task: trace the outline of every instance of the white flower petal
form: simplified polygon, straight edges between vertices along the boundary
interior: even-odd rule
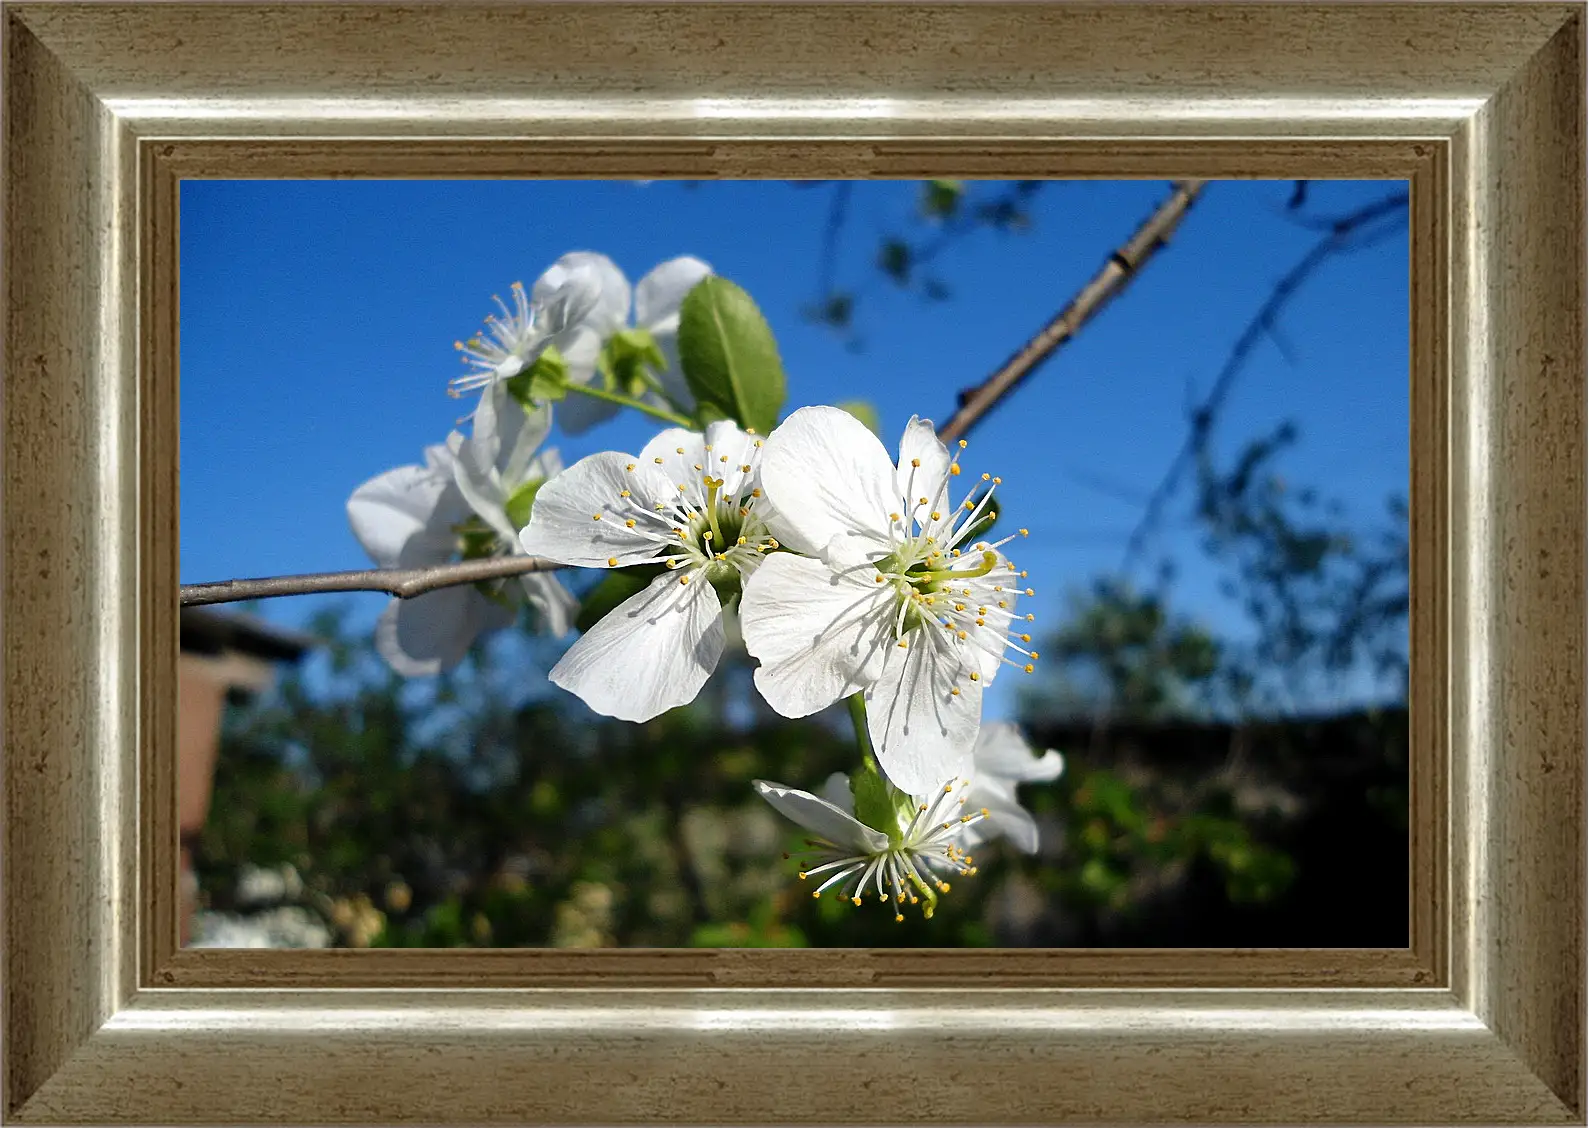
[[[979,788],[979,781],[975,781],[967,791],[967,808],[986,808],[989,814],[984,820],[968,825],[963,833],[967,847],[1004,837],[1019,850],[1029,854],[1036,853],[1040,843],[1037,824],[1031,815],[1014,799],[986,792]]]
[[[623,566],[655,559],[662,547],[654,534],[657,524],[645,512],[655,513],[653,502],[672,488],[650,465],[641,464],[636,457],[617,452],[603,452],[589,456],[546,482],[536,494],[530,521],[517,538],[526,553],[570,564],[591,567]],[[636,528],[625,526],[626,514],[635,513]],[[629,499],[620,497],[624,489],[632,491]]]
[[[950,454],[936,435],[931,421],[912,416],[901,439],[896,481],[899,494],[909,504],[911,516],[926,524],[946,525],[949,518],[953,516],[953,507],[948,500],[947,485],[949,476]],[[929,514],[935,510],[941,513],[939,522],[929,522]],[[928,499],[924,506],[919,500],[924,497]]]
[[[642,722],[693,700],[719,661],[723,643],[720,600],[711,584],[699,577],[684,585],[680,576],[672,573],[657,576],[647,588],[620,604],[573,645],[548,674],[551,682],[580,697],[595,712],[624,720]]]
[[[755,685],[772,708],[785,717],[804,717],[864,688],[880,673],[891,639],[893,598],[886,586],[835,574],[819,561],[781,552],[769,555],[745,583],[739,610],[747,651],[761,663],[754,675]]]
[[[765,780],[755,780],[752,787],[777,810],[795,823],[834,844],[868,854],[880,852],[888,847],[888,839],[885,834],[866,826],[832,803],[810,793]]]
[[[634,291],[635,321],[637,327],[647,329],[656,337],[676,334],[680,305],[689,291],[712,272],[710,265],[694,256],[681,256],[666,261],[655,267],[638,282]]]
[[[545,308],[546,328],[553,333],[561,333],[573,324],[584,323],[605,337],[616,331],[627,321],[630,304],[630,286],[625,276],[607,255],[578,250],[564,255],[536,280],[531,292],[532,301]]]
[[[980,720],[982,685],[966,677],[949,640],[929,624],[907,634],[908,646],[890,645],[883,670],[865,694],[869,732],[881,771],[897,788],[913,795],[931,794],[968,767],[968,761]]]
[[[1016,782],[1046,782],[1057,778],[1063,773],[1064,761],[1059,751],[1049,750],[1039,757],[1035,755],[1015,724],[1008,722],[989,722],[982,726],[974,751],[974,756],[978,782],[989,776]]]
[[[902,506],[895,482],[895,466],[880,442],[858,419],[841,409],[822,406],[797,409],[764,440],[760,484],[774,507],[777,523],[773,531],[782,543],[808,555],[817,555],[836,535],[862,535],[887,546],[890,538],[889,515]]]
[[[746,433],[731,419],[708,423],[705,434],[705,446],[710,447],[709,461],[705,464],[715,478],[723,480],[722,493],[729,497],[738,496],[757,479],[761,453],[756,436]]]
[[[829,775],[819,796],[846,813],[853,815],[854,807],[854,798],[851,790],[849,777],[843,772],[835,772]]]
[[[704,450],[705,439],[701,433],[675,427],[663,430],[651,439],[640,452],[639,461],[647,467],[651,467],[673,485],[673,500],[687,502],[698,509],[704,505],[705,491],[702,482],[707,455]]]
[[[446,473],[433,466],[401,466],[380,475],[357,487],[347,502],[347,513],[353,533],[377,565],[382,568],[415,567],[444,562],[455,550],[455,538],[449,526],[464,517],[463,501],[452,482],[449,457]]]
[[[543,633],[559,638],[565,636],[572,625],[580,604],[555,575],[547,573],[530,573],[520,577],[520,586],[526,599],[538,614]]]
[[[504,512],[507,493],[496,466],[501,446],[501,438],[493,433],[484,439],[465,439],[455,431],[451,437],[455,461],[454,468],[456,485],[471,509],[501,537],[511,543],[518,534]]]
[[[471,586],[458,586],[439,590],[405,600],[394,599],[379,618],[373,635],[377,651],[399,675],[411,677],[433,675],[456,666],[479,634],[509,625],[514,617],[511,611],[492,602]]]
[[[507,390],[505,383],[500,382],[487,389],[474,416],[471,438],[476,442],[495,440],[497,445],[494,461],[503,484],[509,491],[525,481],[527,469],[536,452],[550,431],[552,420],[550,406],[526,412],[523,407]]]

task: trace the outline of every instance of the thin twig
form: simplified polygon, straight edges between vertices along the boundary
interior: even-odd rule
[[[305,594],[361,591],[384,592],[404,600],[446,587],[531,573],[557,570],[565,566],[539,557],[507,556],[421,568],[401,569],[376,569],[292,575],[183,585],[181,589],[181,606],[192,606]]]
[[[1009,393],[1129,283],[1152,254],[1163,246],[1205,184],[1201,180],[1175,181],[1171,195],[1053,319],[982,384],[959,393],[960,408],[939,434],[947,442],[963,437],[997,402]],[[372,569],[233,580],[181,586],[182,607],[317,593],[372,591],[407,599],[449,586],[563,568],[560,563],[529,556],[510,556],[414,569]]]
[[[990,410],[1128,285],[1144,264],[1167,241],[1206,184],[1203,180],[1175,181],[1171,194],[1120,248],[1111,254],[1104,266],[1058,314],[983,383],[960,394],[960,408],[938,434],[946,441],[958,440]]]
[[[1364,235],[1364,229],[1389,216],[1399,216],[1409,206],[1406,192],[1397,192],[1329,222],[1327,235],[1317,241],[1301,259],[1282,277],[1234,343],[1206,398],[1192,411],[1187,437],[1145,505],[1143,512],[1127,543],[1120,572],[1129,573],[1187,467],[1204,445],[1236,379],[1262,338],[1271,337],[1278,317],[1303,284],[1328,258],[1344,251],[1368,246],[1400,226],[1387,226]]]

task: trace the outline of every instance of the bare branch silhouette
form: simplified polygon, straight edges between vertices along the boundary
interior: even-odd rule
[[[1262,338],[1274,339],[1278,318],[1306,280],[1332,256],[1370,246],[1402,228],[1409,202],[1405,191],[1399,191],[1351,212],[1322,222],[1327,232],[1278,282],[1260,308],[1238,336],[1206,397],[1192,410],[1188,435],[1156,487],[1150,494],[1141,517],[1128,540],[1121,567],[1123,574],[1130,571],[1162,516],[1163,509],[1180,484],[1181,478],[1204,446],[1236,380]],[[1381,222],[1394,217],[1394,224]]]

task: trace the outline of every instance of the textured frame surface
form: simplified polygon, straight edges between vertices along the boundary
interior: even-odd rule
[[[573,4],[106,4],[3,1],[4,474],[0,503],[5,763],[3,1114],[21,1123],[1116,1122],[1583,1123],[1585,858],[1584,15],[1579,5]],[[1411,945],[1400,950],[1229,952],[719,952],[201,953],[176,950],[174,760],[177,549],[176,188],[181,177],[440,176],[922,176],[1387,177],[1412,189],[1413,629]]]

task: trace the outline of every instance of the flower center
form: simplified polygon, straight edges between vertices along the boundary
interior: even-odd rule
[[[1032,674],[1039,653],[1029,649],[1032,637],[1025,625],[1035,621],[1031,613],[1018,618],[1013,607],[1019,595],[1034,595],[1033,589],[1014,583],[1028,576],[997,551],[1011,540],[1028,535],[1027,528],[993,542],[971,540],[990,525],[993,494],[1003,479],[987,474],[953,510],[947,504],[949,478],[960,475],[958,450],[939,482],[917,484],[921,475],[920,460],[913,460],[900,512],[889,513],[890,553],[876,562],[878,583],[891,583],[897,600],[893,634],[902,648],[923,644],[973,682],[993,677],[999,665],[1015,665]],[[987,670],[987,656],[997,663]],[[961,693],[957,684],[950,695]]]

